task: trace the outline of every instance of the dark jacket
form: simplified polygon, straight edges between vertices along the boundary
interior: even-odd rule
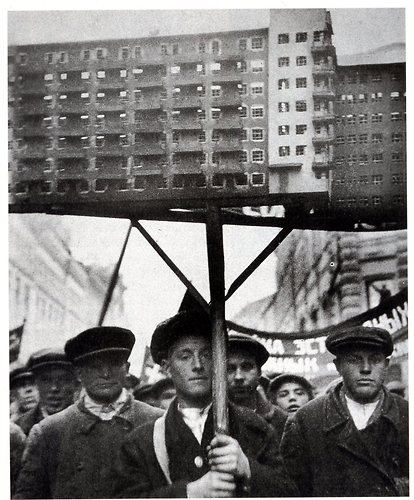
[[[156,458],[153,443],[153,423],[136,429],[122,445],[116,466],[117,484],[115,495],[120,498],[149,497],[187,497],[186,488],[188,483],[197,480],[209,471],[206,447],[214,436],[212,413],[211,409],[204,428],[201,446],[184,422],[177,408],[177,403],[175,399],[169,407],[165,424],[165,439],[169,461],[169,467],[172,484],[168,484]],[[297,496],[297,491],[284,472],[274,437],[274,431],[264,420],[249,409],[230,404],[229,409],[230,435],[237,440],[249,460],[251,470],[250,495],[254,497],[269,496]],[[243,497],[250,493],[243,491]]]
[[[13,422],[10,422],[10,478],[11,494],[13,494],[15,490],[15,486],[20,470],[21,465],[21,461],[25,446],[26,436],[22,430],[18,425]]]
[[[164,413],[144,403],[135,401],[130,396],[120,414],[107,421],[103,421],[85,409],[82,400],[60,412],[46,418],[34,426],[29,436],[21,470],[17,484],[15,498],[111,498],[113,480],[111,472],[113,461],[124,438],[135,427],[154,420]]]
[[[287,415],[278,407],[274,405],[267,400],[264,400],[257,396],[256,413],[264,418],[274,428],[275,434],[275,440],[279,446],[283,433],[285,424],[287,419]]]
[[[298,486],[301,496],[331,496],[397,496],[408,491],[403,489],[404,482],[408,488],[408,403],[403,399],[386,391],[380,416],[361,431],[357,430],[346,406],[340,398],[341,383],[328,393],[313,400],[297,411],[295,415],[288,419],[282,440],[281,449],[286,468]]]
[[[43,414],[41,410],[40,404],[37,404],[36,406],[24,414],[16,420],[16,424],[23,430],[26,435],[28,435],[32,427],[39,422],[44,419]]]

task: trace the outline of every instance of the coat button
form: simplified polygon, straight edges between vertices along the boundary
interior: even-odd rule
[[[194,460],[194,463],[197,468],[201,468],[203,465],[203,458],[200,456],[196,456]]]

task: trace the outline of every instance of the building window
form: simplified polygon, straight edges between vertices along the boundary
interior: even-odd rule
[[[211,88],[211,96],[214,97],[220,97],[221,93],[221,86],[219,85],[212,85]]]
[[[251,83],[251,94],[252,96],[263,95],[264,91],[264,84],[260,82],[256,83]]]
[[[278,128],[278,134],[281,135],[289,135],[290,131],[290,129],[289,125],[280,125]]]
[[[289,112],[289,102],[279,102],[278,105],[278,109],[279,113],[288,112]]]
[[[383,197],[381,196],[374,196],[372,197],[373,205],[376,206],[381,205],[383,201]]]
[[[198,45],[198,51],[200,54],[204,54],[206,51],[206,45],[205,41],[200,41]]]
[[[359,165],[362,166],[367,165],[368,163],[368,155],[366,154],[361,154],[359,157]]]
[[[402,174],[396,173],[397,174],[392,174],[392,184],[404,184],[405,180]]]
[[[305,155],[306,146],[304,145],[297,145],[296,148],[296,155],[299,156]]]
[[[323,41],[324,37],[324,32],[322,31],[314,31],[313,36],[314,43],[315,42],[319,42]]]
[[[100,79],[105,79],[106,75],[105,71],[104,70],[101,70],[97,71],[97,78]]]
[[[299,32],[297,33],[296,34],[296,43],[300,43],[308,41],[307,40],[307,32]]]
[[[100,148],[104,146],[105,142],[105,140],[104,136],[100,135],[98,136],[96,136],[96,140],[95,143],[96,147]]]
[[[279,57],[278,60],[278,66],[281,67],[289,67],[290,60],[289,57]]]
[[[379,174],[375,175],[372,175],[372,183],[375,185],[379,185],[383,183],[383,175]]]
[[[391,116],[391,121],[398,121],[402,120],[402,114],[399,112],[392,112],[390,118]]]
[[[307,79],[306,77],[302,77],[300,78],[296,78],[296,88],[306,88],[307,86]]]
[[[392,92],[390,93],[390,97],[392,101],[397,101],[401,100],[401,93],[396,91],[397,92]]]
[[[197,95],[200,97],[205,97],[206,93],[206,90],[204,85],[200,85],[202,86],[197,86]]]
[[[179,44],[177,43],[173,43],[172,46],[172,54],[174,55],[178,55],[180,52]]]
[[[179,122],[180,120],[180,111],[178,110],[173,110],[171,113],[172,121],[175,122]],[[163,121],[162,119],[161,121]]]
[[[403,138],[403,134],[401,133],[392,133],[391,140],[392,143],[397,143],[402,142]]]
[[[372,123],[378,123],[382,122],[382,117],[383,117],[382,113],[373,113],[371,117]]]
[[[356,136],[355,134],[351,134],[347,136],[347,143],[350,144],[356,144],[357,140]]]
[[[265,181],[265,177],[263,173],[252,173],[251,178],[251,182],[253,186],[260,186],[264,185]]]
[[[346,99],[348,104],[354,104],[356,101],[355,96],[352,94],[348,94],[347,96],[346,94]]]
[[[382,143],[383,139],[383,137],[382,133],[373,133],[371,138],[371,142],[374,143]]]
[[[90,73],[88,71],[85,71],[81,72],[81,79],[84,80],[88,80],[90,77]]]
[[[197,73],[199,73],[201,75],[205,75],[205,66],[202,62],[201,64],[197,64],[196,69]]]
[[[60,63],[64,63],[68,62],[68,53],[63,51],[58,54],[58,62]]]
[[[178,144],[180,139],[180,133],[177,131],[173,130],[172,133],[172,143],[174,144]]]
[[[281,90],[289,89],[289,79],[285,79],[279,79],[278,82],[278,89]]]
[[[28,54],[24,53],[19,53],[16,59],[18,64],[22,65],[26,65],[28,61]]]
[[[344,164],[344,160],[345,160],[344,156],[338,156],[335,160],[335,164],[338,166],[340,166]],[[338,183],[340,183],[338,179],[337,182]]]
[[[260,73],[264,71],[264,61],[262,60],[252,60],[251,63],[251,69],[252,73]]]
[[[247,163],[248,161],[248,151],[246,150],[244,150],[240,152],[239,157],[239,162],[242,163]]]
[[[212,164],[214,164],[218,165],[220,161],[220,153],[218,152],[212,152],[211,156],[211,160]]]
[[[261,37],[252,37],[251,42],[251,49],[254,50],[262,50],[263,48],[263,38]]]
[[[355,154],[350,154],[349,156],[348,154],[347,162],[349,166],[355,166],[357,161],[357,155]]]
[[[206,110],[202,109],[198,109],[200,110],[197,110],[197,116],[198,120],[205,120],[206,118]]]
[[[336,139],[336,143],[337,145],[344,144],[345,142],[345,137],[343,136],[337,136]]]
[[[239,39],[238,44],[239,49],[240,51],[244,51],[247,50],[247,39],[245,38],[241,38],[243,39]]]
[[[381,102],[382,100],[382,92],[371,93],[371,98],[372,102]]]
[[[251,109],[251,117],[254,118],[263,118],[264,116],[264,107],[262,106],[252,106]]]
[[[128,91],[126,90],[122,90],[120,91],[119,92],[119,98],[124,102],[128,102],[129,98],[128,97]]]
[[[243,60],[244,61],[238,61],[237,64],[237,70],[242,73],[246,73],[247,71],[247,62]]]
[[[133,68],[132,71],[132,73],[134,77],[134,79],[139,79],[139,76],[143,73],[143,69],[141,68]]]
[[[382,163],[383,161],[383,154],[381,153],[373,153],[372,158],[373,163]]]
[[[168,45],[166,44],[161,44],[160,49],[161,55],[168,55]]]
[[[239,114],[240,118],[247,118],[248,114],[247,110],[247,106],[243,105],[238,108],[239,110]]]
[[[260,128],[252,128],[251,133],[251,137],[252,141],[263,141],[264,139],[264,129]]]
[[[365,134],[360,134],[359,137],[359,142],[360,144],[364,144],[368,143],[368,134],[364,133]]]
[[[289,43],[289,35],[288,33],[278,34],[278,44],[285,44]]]
[[[122,146],[128,146],[129,144],[129,139],[127,135],[125,134],[121,134],[119,137],[119,145]]]
[[[251,153],[251,161],[254,163],[262,163],[264,160],[264,151],[259,149],[255,150],[252,150]]]
[[[378,74],[373,74],[372,77],[372,82],[381,82],[382,80],[382,76],[379,72]]]
[[[239,95],[247,95],[247,84],[245,83],[241,83],[243,84],[238,84],[239,91]]]
[[[307,129],[307,125],[305,124],[300,124],[296,125],[296,135],[302,135],[306,133]]]
[[[358,117],[359,124],[367,124],[368,122],[368,115],[366,114],[359,114]]]
[[[361,175],[359,179],[359,183],[362,184],[367,184],[369,183],[369,179],[368,175]]]
[[[128,74],[128,70],[124,69],[121,69],[120,72],[120,78],[127,78]]]
[[[220,119],[221,115],[221,109],[219,108],[212,108],[211,111],[211,118],[214,120]]]
[[[368,101],[368,94],[366,93],[360,93],[358,97],[359,103],[367,103]]]
[[[221,71],[221,63],[219,62],[213,62],[215,63],[211,63],[210,66],[211,73],[215,74]]]
[[[105,48],[97,48],[96,51],[96,58],[99,60],[104,59],[106,58],[106,54],[107,52]]]
[[[307,110],[307,106],[306,101],[302,100],[298,101],[296,101],[296,111],[299,112],[305,112]]]
[[[212,130],[211,141],[214,142],[219,142],[221,138],[220,131],[215,129]]]
[[[45,55],[45,59],[46,63],[51,64],[54,62],[54,53],[46,53]]]
[[[391,160],[393,163],[397,163],[402,162],[402,153],[398,152],[392,152],[391,155]]]
[[[217,55],[221,53],[221,42],[218,40],[212,40],[211,45],[211,50],[212,54]]]
[[[119,50],[119,59],[124,60],[128,59],[130,54],[130,50],[129,47],[121,47]]]
[[[357,75],[354,73],[350,74],[349,74],[347,79],[347,83],[350,84],[356,84],[357,82]]]
[[[198,136],[198,142],[203,143],[207,142],[206,141],[206,133],[204,130],[200,132]]]
[[[53,79],[53,74],[49,73],[44,75],[44,80],[47,81],[52,81]],[[60,75],[60,79],[62,80],[66,80],[67,78],[67,73],[61,73]]]
[[[296,66],[305,66],[307,64],[307,60],[306,56],[299,56],[297,57],[296,58]]]
[[[241,141],[247,141],[248,139],[248,129],[244,128],[242,129],[241,130],[240,137]]]
[[[141,46],[135,46],[134,49],[134,58],[138,59],[143,57],[143,51]]]
[[[177,66],[172,66],[170,69],[171,76],[172,75],[176,75],[180,74],[181,69],[179,65],[175,65]]]
[[[279,149],[279,156],[281,157],[285,157],[290,155],[290,147],[288,146],[280,146]]]

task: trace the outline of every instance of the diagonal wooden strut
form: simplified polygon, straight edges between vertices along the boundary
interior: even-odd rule
[[[228,300],[236,291],[260,265],[279,245],[290,233],[293,229],[290,227],[286,227],[281,230],[277,235],[267,246],[254,260],[236,279],[231,285],[225,297],[225,300]]]
[[[163,250],[158,244],[152,237],[138,221],[135,221],[131,224],[138,229],[138,230],[151,246],[185,286],[195,299],[206,312],[210,311],[209,305],[202,295],[198,291],[188,278],[186,277],[178,267]]]

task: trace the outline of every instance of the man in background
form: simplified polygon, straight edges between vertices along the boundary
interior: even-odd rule
[[[21,366],[13,369],[10,373],[9,378],[9,382],[11,405],[11,420],[15,421],[37,405],[39,397],[38,390],[35,383],[34,377],[32,372],[28,370],[26,366]]]

